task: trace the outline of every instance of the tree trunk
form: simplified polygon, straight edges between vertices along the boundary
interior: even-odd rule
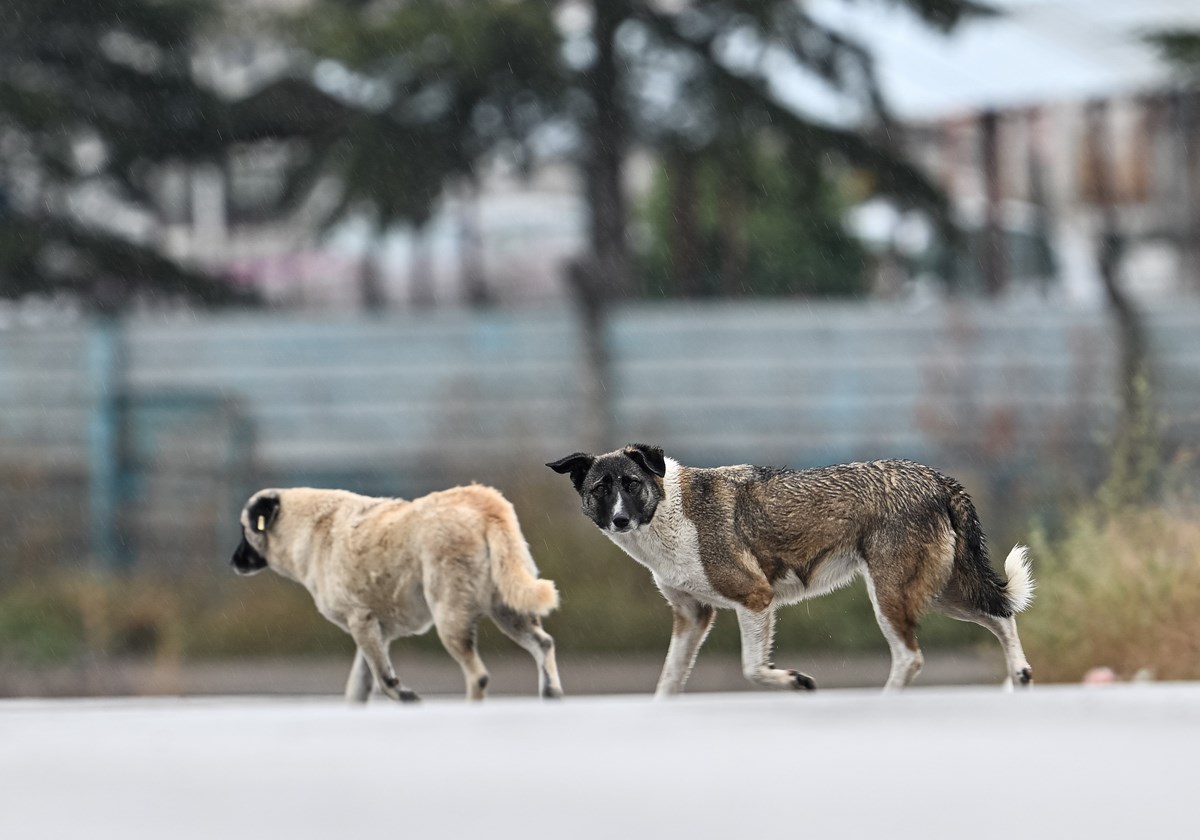
[[[593,4],[594,14],[593,37],[596,50],[596,60],[583,77],[583,87],[590,101],[585,133],[589,140],[585,160],[586,190],[590,213],[590,259],[598,270],[593,279],[602,279],[612,298],[627,297],[632,291],[631,262],[626,238],[627,208],[623,190],[623,168],[626,145],[627,122],[621,100],[622,84],[616,53],[615,35],[620,25],[629,14],[628,3],[621,0],[598,0]]]
[[[1183,198],[1186,209],[1180,220],[1183,257],[1182,261],[1186,285],[1196,292],[1200,292],[1200,144],[1194,141],[1200,131],[1200,92],[1186,91],[1178,95],[1178,134],[1183,170]]]
[[[412,234],[412,249],[410,255],[410,303],[414,309],[430,309],[437,303],[424,226],[413,225]]]
[[[487,307],[494,302],[492,293],[487,284],[483,260],[482,226],[480,221],[479,188],[475,177],[469,177],[465,181],[462,193],[458,219],[459,235],[460,277],[467,305],[476,308]]]
[[[745,294],[747,289],[746,275],[749,259],[747,220],[747,196],[745,186],[738,174],[726,171],[721,174],[721,195],[717,203],[718,223],[721,248],[721,294],[726,297],[734,297]]]
[[[986,111],[980,116],[981,154],[985,194],[984,236],[982,258],[983,285],[985,294],[990,297],[996,297],[1004,291],[1007,284],[1007,259],[1002,212],[999,155],[999,115],[993,111]]]
[[[566,267],[567,281],[579,309],[583,348],[583,367],[581,385],[581,410],[579,428],[582,443],[589,452],[601,452],[612,448],[614,431],[611,404],[611,369],[607,338],[607,324],[609,308],[604,301],[602,278],[592,275],[596,264],[574,260]]]
[[[631,295],[633,284],[631,262],[626,237],[628,211],[623,192],[623,179],[627,124],[621,100],[622,85],[615,44],[617,30],[630,13],[629,0],[593,0],[593,40],[597,56],[579,80],[589,108],[583,122],[587,141],[583,163],[586,197],[590,215],[588,252],[566,266],[566,280],[578,307],[584,348],[581,418],[582,441],[592,452],[610,449],[613,434],[609,360],[606,325],[611,302]]]
[[[1038,276],[1042,297],[1048,297],[1051,283],[1058,271],[1058,267],[1054,262],[1053,255],[1056,224],[1053,202],[1047,176],[1048,167],[1047,162],[1045,117],[1040,109],[1034,108],[1027,113],[1027,159],[1029,190],[1029,200],[1033,208],[1034,222],[1038,235],[1045,245],[1048,256],[1044,274]]]
[[[698,227],[696,215],[697,203],[697,160],[695,155],[679,148],[670,154],[668,166],[672,213],[671,238],[671,280],[676,293],[682,298],[694,298],[701,294],[699,279],[700,264]]]
[[[382,256],[382,239],[380,233],[376,230],[362,258],[359,275],[360,297],[362,310],[367,313],[379,313],[386,309],[387,301],[383,286],[382,268],[379,263]]]
[[[1086,119],[1091,165],[1091,176],[1100,224],[1097,247],[1097,266],[1116,333],[1119,361],[1117,386],[1121,405],[1113,447],[1110,473],[1102,490],[1102,502],[1115,507],[1138,503],[1148,496],[1158,457],[1155,412],[1150,378],[1147,342],[1144,325],[1120,278],[1122,243],[1114,198],[1107,105],[1098,101],[1087,105]]]

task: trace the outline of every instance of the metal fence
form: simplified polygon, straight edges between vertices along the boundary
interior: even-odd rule
[[[305,483],[405,496],[475,477],[501,482],[585,445],[580,432],[596,406],[586,404],[583,340],[571,310],[440,312],[400,316],[325,319],[257,313],[166,318],[145,316],[51,327],[0,329],[0,533],[9,567],[53,557],[111,562],[178,562],[227,550],[234,515],[248,492],[261,486]],[[607,327],[610,370],[605,398],[615,446],[632,439],[658,443],[682,461],[699,465],[747,462],[805,465],[872,457],[911,456],[963,474],[991,494],[1005,494],[1017,483],[1095,480],[1116,406],[1113,386],[1116,350],[1104,312],[969,304],[909,310],[880,305],[824,305],[778,302],[627,306],[614,311]],[[1183,443],[1200,434],[1200,306],[1189,304],[1147,312],[1168,438]]]

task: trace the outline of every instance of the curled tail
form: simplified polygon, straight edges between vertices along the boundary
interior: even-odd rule
[[[536,566],[523,537],[514,510],[505,502],[503,510],[488,518],[487,541],[490,556],[493,581],[502,601],[516,612],[544,616],[556,608],[559,602],[558,592],[553,581],[538,578]]]
[[[956,534],[954,557],[954,578],[963,596],[976,608],[990,615],[1008,617],[1027,608],[1033,597],[1034,586],[1027,550],[1022,546],[1015,546],[1005,560],[1004,567],[1007,580],[1002,579],[990,563],[983,533],[975,508],[964,488],[954,480],[944,477],[949,495],[949,518]]]
[[[1016,544],[1007,556],[1004,565],[1007,581],[1004,585],[1004,595],[1013,613],[1023,612],[1033,600],[1036,585],[1032,576],[1030,559],[1026,547]]]

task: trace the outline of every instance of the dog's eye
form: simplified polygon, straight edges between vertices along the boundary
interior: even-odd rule
[[[595,485],[591,490],[591,494],[596,498],[601,498],[607,494],[607,488],[603,485]]]
[[[635,492],[640,489],[642,482],[637,479],[628,479],[625,483],[626,490],[630,492]]]

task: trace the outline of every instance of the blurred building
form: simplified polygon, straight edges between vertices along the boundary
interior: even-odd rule
[[[1098,154],[1106,161],[1119,228],[1128,241],[1123,272],[1132,292],[1144,298],[1200,289],[1200,87],[1178,68],[1170,65],[1150,38],[1166,31],[1200,31],[1200,4],[1186,0],[998,0],[1001,17],[974,19],[943,35],[896,7],[815,0],[812,12],[828,25],[867,45],[886,100],[914,157],[947,192],[962,224],[982,234],[989,223],[1000,228],[1005,247],[994,265],[977,252],[963,264],[967,283],[985,289],[1051,291],[1069,300],[1087,302],[1101,296],[1095,258],[1101,191],[1095,175]],[[859,230],[882,250],[912,256],[925,242],[903,215],[869,208],[857,218]],[[853,106],[838,102],[825,107],[831,120],[853,120]]]

